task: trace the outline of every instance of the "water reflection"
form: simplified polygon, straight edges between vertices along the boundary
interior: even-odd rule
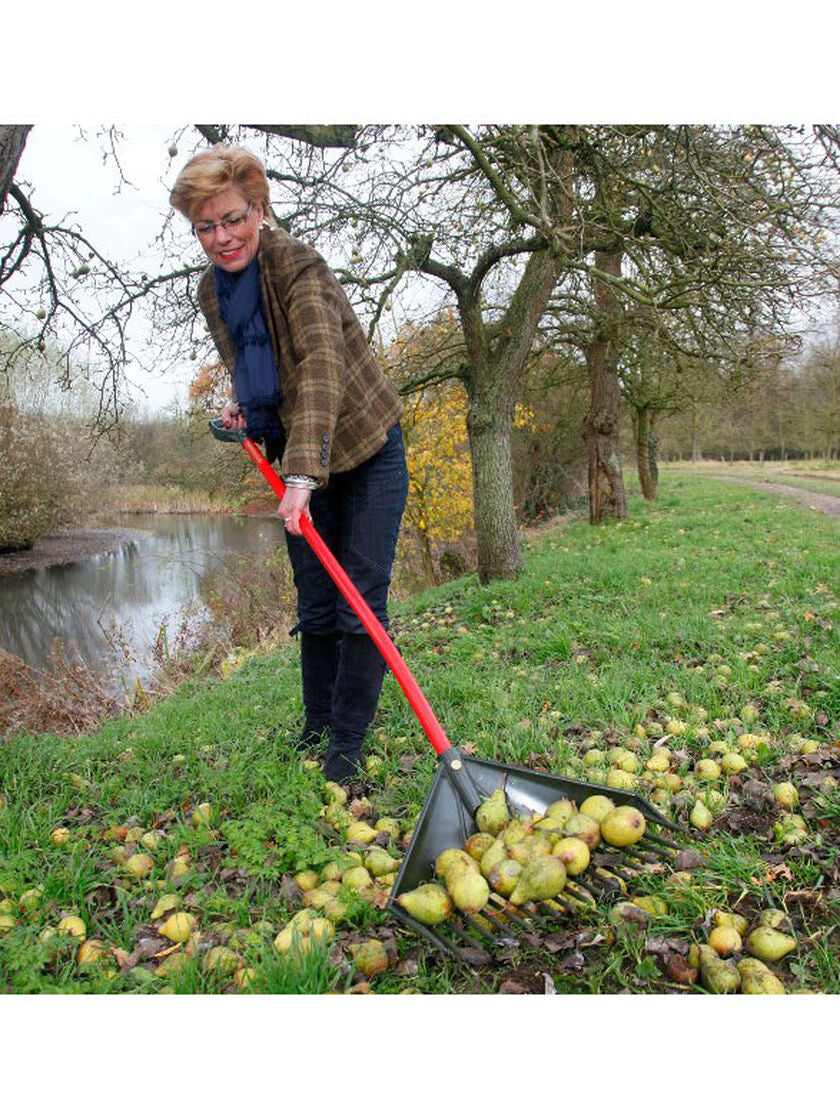
[[[172,641],[185,617],[202,614],[209,578],[243,555],[265,556],[273,553],[282,541],[282,527],[277,519],[200,516],[141,517],[117,527],[134,537],[115,552],[65,565],[0,577],[0,646],[34,667],[45,667],[54,640],[104,676],[112,676],[115,659],[115,642],[122,642],[128,657],[119,670],[146,682],[153,668],[152,648],[163,625]]]

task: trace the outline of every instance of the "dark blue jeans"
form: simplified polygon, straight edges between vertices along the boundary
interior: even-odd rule
[[[313,493],[309,509],[313,524],[383,626],[388,627],[387,600],[400,524],[407,500],[408,476],[401,427],[399,423],[390,428],[384,447],[360,465],[346,472],[332,474],[326,487]],[[364,628],[304,538],[286,533],[286,541],[298,596],[298,629],[303,632],[323,635],[337,632],[364,633]]]

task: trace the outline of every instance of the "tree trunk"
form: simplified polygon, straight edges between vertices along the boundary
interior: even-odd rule
[[[627,518],[627,505],[622,475],[619,447],[619,408],[621,396],[617,372],[619,349],[620,303],[612,287],[596,277],[593,281],[596,313],[596,321],[591,344],[584,349],[589,379],[589,410],[584,423],[584,436],[588,451],[590,524],[597,525],[609,518],[623,520]],[[596,268],[616,277],[620,275],[622,252],[600,250],[595,253]]]
[[[25,145],[28,134],[32,127],[31,125],[0,125],[0,214],[4,209],[9,190],[11,188],[16,170]]]
[[[653,500],[657,497],[658,481],[658,469],[656,449],[657,439],[655,432],[656,413],[648,406],[636,409],[636,423],[635,427],[637,466],[642,494],[646,500]]]
[[[471,301],[460,298],[461,321],[471,358],[471,366],[467,384],[469,403],[467,424],[474,483],[478,577],[482,585],[496,579],[512,578],[524,569],[515,509],[511,447],[512,422],[522,376],[538,325],[559,276],[559,263],[548,249],[531,254],[519,284],[501,321],[486,329],[481,321],[478,297]]]

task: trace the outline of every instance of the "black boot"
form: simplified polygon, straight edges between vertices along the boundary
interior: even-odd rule
[[[305,715],[304,727],[296,744],[298,750],[305,751],[317,747],[331,726],[333,694],[339,659],[339,634],[320,635],[301,632],[301,658],[302,690]]]
[[[368,634],[345,634],[341,637],[338,667],[333,698],[332,721],[324,774],[328,780],[345,783],[358,773],[361,760],[361,749],[367,730],[375,715],[380,695],[385,668],[385,661]]]

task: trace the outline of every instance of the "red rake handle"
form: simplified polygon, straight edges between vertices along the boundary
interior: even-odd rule
[[[368,633],[399,683],[435,751],[439,755],[453,748],[410,670],[385,629],[319,534],[308,515],[300,516],[301,533],[313,549],[328,573]],[[242,440],[242,445],[268,483],[282,501],[287,487],[253,441],[245,436]]]

